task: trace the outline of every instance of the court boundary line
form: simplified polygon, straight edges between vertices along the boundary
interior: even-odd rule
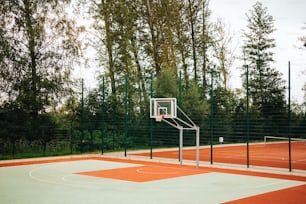
[[[118,162],[135,164],[144,165],[160,166],[165,166],[168,168],[180,168],[188,170],[192,170],[196,171],[200,169],[211,172],[241,175],[250,176],[256,176],[264,178],[269,178],[282,179],[296,181],[306,182],[306,174],[300,175],[296,175],[292,172],[275,171],[275,168],[270,167],[268,171],[266,167],[263,172],[256,168],[249,168],[247,169],[241,165],[237,166],[230,165],[224,164],[218,164],[210,165],[206,162],[201,162],[199,167],[197,169],[194,165],[194,161],[186,161],[183,165],[179,165],[176,159],[151,159],[140,157],[129,156],[125,157],[120,157],[122,151],[115,156],[110,154],[104,155],[95,154],[85,155],[74,155],[58,157],[44,158],[26,159],[14,160],[2,162],[0,160],[0,168],[4,167],[25,165],[38,164],[42,164],[35,167],[36,168],[43,167],[47,164],[62,162],[67,162],[87,160],[97,160],[113,162]],[[239,203],[239,200],[246,200],[251,199],[254,197],[259,197],[266,194],[274,194],[279,191],[284,192],[293,189],[297,187],[305,188],[306,183],[302,185],[288,188],[257,195],[243,198],[237,200],[229,201],[225,203]],[[68,183],[56,182],[52,184],[74,186],[86,187],[86,185],[82,185],[68,182]]]
[[[120,162],[126,163],[130,163],[143,165],[150,164],[161,165],[180,166],[179,165],[176,159],[170,159],[158,158],[150,159],[146,157],[138,156],[132,156],[128,155],[127,157],[121,156],[122,152],[113,153],[102,155],[98,154],[76,155],[65,156],[57,157],[46,157],[31,159],[26,159],[10,160],[0,161],[0,168],[14,166],[28,165],[37,164],[43,164],[61,162],[65,162],[85,160],[98,160]],[[282,168],[267,167],[251,166],[247,168],[243,165],[236,164],[218,163],[210,164],[209,162],[205,162],[201,161],[199,168],[207,168],[211,171],[222,172],[226,173],[227,172],[236,174],[249,175],[256,175],[266,177],[273,176],[270,178],[282,178],[286,177],[291,180],[295,180],[306,181],[306,171],[298,170],[292,172],[286,171]],[[194,160],[185,160],[185,163],[180,167],[184,168],[196,170],[197,169],[194,165]]]

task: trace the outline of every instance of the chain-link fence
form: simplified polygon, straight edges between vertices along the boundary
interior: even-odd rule
[[[93,115],[88,103],[83,101],[87,100],[83,96],[79,113],[74,115],[73,119],[66,119],[62,121],[60,127],[37,124],[35,129],[39,129],[39,133],[34,138],[32,130],[23,121],[15,122],[13,126],[9,125],[10,121],[2,121],[1,126],[0,148],[1,159],[41,156],[72,154],[91,152],[105,153],[111,151],[124,151],[126,156],[130,150],[141,149],[150,149],[179,146],[179,135],[177,130],[164,123],[157,123],[149,117],[149,108],[146,102],[144,106],[145,113],[138,110],[137,102],[131,103],[133,99],[129,95],[129,91],[134,91],[126,88],[126,93],[114,108],[112,102],[106,96],[106,88],[102,85],[99,91],[103,95],[96,95],[99,100],[98,110]],[[287,85],[285,98],[280,99],[284,104],[276,104],[277,101],[267,102],[265,106],[255,106],[248,92],[251,88],[247,82],[238,97],[231,91],[227,91],[212,83],[207,92],[198,97],[199,103],[189,95],[190,89],[183,84],[179,76],[177,102],[181,107],[195,122],[200,128],[200,145],[206,145],[213,149],[218,144],[245,144],[246,151],[244,151],[247,166],[255,153],[249,149],[249,144],[263,142],[265,136],[270,136],[287,138],[288,149],[285,150],[288,157],[284,158],[290,163],[291,150],[290,143],[292,138],[306,139],[306,114],[304,106],[290,102],[289,90],[297,91],[293,87],[290,88],[290,79]],[[184,146],[195,146],[195,140],[194,132],[185,131],[184,136]],[[151,90],[143,101],[148,101],[149,96],[154,97],[154,81],[150,81]],[[227,157],[235,157],[236,152],[228,152]],[[210,155],[210,161],[214,162],[213,155]],[[127,79],[125,87],[130,86]],[[212,72],[211,83],[214,76]]]

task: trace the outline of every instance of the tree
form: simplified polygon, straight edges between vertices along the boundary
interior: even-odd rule
[[[196,4],[198,4],[202,2],[188,0],[188,9],[191,34],[192,48],[193,67],[194,74],[194,78],[196,81],[198,77],[197,68],[197,62],[196,47],[197,41],[195,31],[197,15],[198,15],[200,6]]]
[[[149,27],[151,39],[151,46],[147,46],[150,48],[148,50],[152,53],[154,62],[155,72],[158,73],[161,71],[161,67],[160,56],[158,50],[160,49],[159,40],[159,32],[157,32],[156,23],[155,11],[154,7],[153,2],[152,0],[148,0],[146,1],[147,15],[147,20]]]
[[[306,47],[306,33],[305,35],[300,37],[299,39],[302,43],[305,49]],[[306,83],[305,83],[302,89],[304,92],[304,102],[306,105]],[[303,24],[305,25],[301,28],[304,30],[306,30],[306,23]],[[306,71],[303,73],[306,74]]]
[[[202,9],[203,10],[202,15],[202,31],[200,39],[200,51],[202,58],[202,80],[204,92],[206,92],[208,80],[207,79],[207,74],[209,74],[209,49],[213,40],[213,36],[211,33],[211,24],[209,20],[211,13],[210,9],[209,8],[209,1],[211,0],[203,0],[203,4]]]
[[[172,70],[168,69],[165,69],[156,76],[156,80],[154,82],[154,91],[155,89],[154,97],[159,98],[177,98],[178,96],[178,89],[177,82],[178,80],[177,73]]]
[[[193,77],[197,82],[201,82],[203,86],[203,92],[207,92],[207,76],[209,72],[208,70],[209,66],[209,51],[211,47],[212,38],[211,31],[211,24],[209,19],[211,14],[209,7],[209,0],[188,0],[187,11],[188,9],[188,17],[190,32],[190,43],[191,51],[190,51],[192,59],[192,65]]]
[[[305,46],[306,48],[306,35],[302,36],[298,39],[303,43],[304,48]],[[306,24],[306,23],[304,23],[305,25],[301,28],[305,30],[306,30]]]
[[[4,103],[14,104],[15,109],[21,109],[25,111],[35,118],[57,101],[57,105],[68,92],[70,82],[70,75],[75,57],[79,55],[79,51],[80,45],[77,38],[79,32],[74,23],[65,16],[64,7],[67,1],[61,1],[57,0],[53,1],[27,0],[4,0],[0,5],[0,33],[1,37],[0,47],[1,51],[0,64],[1,69],[0,92],[3,98],[1,102]]]
[[[268,10],[260,2],[256,2],[253,7],[253,9],[247,17],[248,22],[246,31],[244,31],[244,40],[243,51],[246,57],[246,61],[249,65],[249,90],[252,108],[256,110],[266,119],[278,119],[286,112],[285,97],[285,89],[284,80],[281,79],[282,74],[270,65],[273,63],[273,54],[272,50],[275,46],[275,39],[270,36],[275,31],[274,24],[274,20],[272,16],[268,14]]]
[[[228,89],[228,82],[230,75],[230,67],[232,66],[234,59],[234,52],[229,48],[231,43],[232,43],[232,37],[230,32],[225,30],[226,27],[224,23],[220,20],[219,19],[215,25],[215,31],[214,33],[215,39],[213,43],[213,49],[214,53],[213,55],[217,62],[217,66],[221,67],[220,68],[220,77],[222,81],[223,88],[226,90]]]
[[[202,100],[201,97],[201,92],[200,88],[195,80],[194,80],[192,81],[191,81],[188,87],[183,91],[182,96],[182,107],[181,107],[186,114],[193,117],[192,118],[192,119],[197,122],[198,125],[205,125],[205,122],[208,121],[209,105],[207,100]]]

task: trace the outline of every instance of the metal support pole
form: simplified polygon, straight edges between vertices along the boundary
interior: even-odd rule
[[[198,127],[196,127],[196,166],[199,167],[199,153],[200,139],[199,140],[200,136],[200,128]]]
[[[250,161],[249,160],[249,76],[248,65],[246,65],[246,101],[247,99],[246,106],[246,135],[247,151],[247,168],[249,168]]]
[[[129,87],[128,80],[128,76],[126,76],[125,81],[126,79],[125,84],[125,130],[124,145],[124,155],[126,158],[127,154],[127,144],[128,128],[128,85]]]
[[[214,132],[213,133],[214,124],[213,126],[214,118],[214,111],[213,107],[214,103],[213,88],[214,90],[213,83],[213,71],[211,68],[211,82],[210,99],[210,163],[213,164],[213,138]]]
[[[82,89],[81,96],[81,122],[80,126],[81,130],[81,138],[80,151],[83,152],[84,148],[84,79],[82,79],[82,82],[81,87],[82,85],[81,91]]]
[[[180,165],[182,165],[183,153],[183,127],[180,126],[179,129],[179,138],[180,142],[179,147],[180,145],[179,154]]]
[[[154,120],[150,119],[150,159],[154,158],[153,157],[153,121]],[[153,98],[153,75],[151,72],[151,77],[150,92],[150,97]]]
[[[196,136],[195,140],[196,146],[196,166],[199,167],[200,155],[200,148],[199,150],[200,144],[200,128],[177,106],[176,105],[177,111],[178,111],[184,116],[187,121],[185,121],[177,117],[162,118],[160,121],[164,122],[176,129],[179,130],[178,140],[179,142],[178,155],[179,153],[178,157],[180,164],[180,166],[182,166],[183,160],[183,142],[184,142],[183,138],[184,130],[189,130],[196,131]],[[152,100],[150,103],[150,110],[152,107]],[[156,109],[154,109],[154,112],[156,112]],[[167,98],[166,102],[168,100]],[[159,99],[154,99],[157,100]]]
[[[179,95],[178,106],[181,107],[182,107],[182,75],[180,70],[179,75]]]
[[[291,78],[290,73],[291,75],[290,66],[290,60],[288,63],[288,139],[289,137],[288,141],[289,159],[288,163],[289,161],[289,169],[290,173],[292,171],[292,167],[291,152],[291,88],[290,86],[291,82]]]
[[[102,91],[101,106],[101,153],[103,156],[104,150],[104,128],[105,130],[104,123],[104,108],[105,92],[105,84],[104,77],[103,75],[102,82]]]
[[[178,82],[179,90],[179,94],[178,107],[182,107],[182,85],[181,81],[182,83],[181,78],[181,72],[179,72],[179,84]],[[179,151],[180,149],[178,157],[180,162],[181,162],[181,149],[180,147]],[[178,116],[180,117],[180,111]]]
[[[71,118],[70,125],[70,154],[72,154],[73,148],[72,136],[73,132],[73,121]]]

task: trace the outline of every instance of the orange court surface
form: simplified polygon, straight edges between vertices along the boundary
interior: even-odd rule
[[[277,142],[275,143],[263,143],[249,144],[249,165],[258,166],[272,167],[279,168],[284,168],[289,169],[289,163],[288,142]],[[232,164],[247,165],[247,149],[246,144],[242,144],[234,145],[214,145],[212,153],[212,159],[214,163],[223,163]],[[291,164],[292,169],[301,170],[306,170],[306,142],[291,142]],[[158,150],[153,152],[152,156],[160,158],[170,158],[175,159],[179,157],[179,152],[176,148],[168,151],[160,151]],[[200,161],[210,161],[211,153],[211,148],[207,146],[200,149]],[[195,148],[187,148],[183,150],[183,160],[195,160],[196,156]],[[136,155],[149,157],[151,153],[147,151]]]
[[[233,204],[246,203],[303,203],[306,199],[306,172],[301,170],[298,174],[281,171],[259,171],[240,168],[227,168],[200,164],[199,168],[194,165],[180,165],[168,160],[142,159],[138,156],[121,157],[112,155],[87,155],[79,156],[57,157],[4,161],[0,161],[0,204],[19,203],[29,203],[34,204],[43,203],[47,204],[56,203],[91,203],[124,204],[147,203],[165,204],[172,203],[187,203],[191,204],[204,203],[229,203]],[[187,158],[188,154],[184,152]]]

